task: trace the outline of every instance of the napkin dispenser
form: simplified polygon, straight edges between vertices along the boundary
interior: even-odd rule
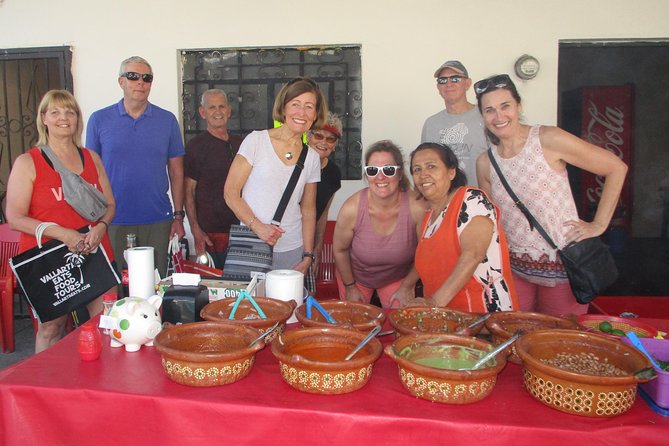
[[[202,285],[194,286],[173,285],[168,288],[163,295],[162,312],[162,321],[174,324],[202,321],[200,314],[201,309],[209,303],[209,293],[207,287]]]

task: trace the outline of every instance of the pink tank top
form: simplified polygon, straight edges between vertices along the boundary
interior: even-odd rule
[[[373,228],[368,210],[368,187],[360,191],[360,197],[356,223],[350,253],[352,270],[355,280],[367,287],[377,289],[396,281],[404,278],[413,264],[417,242],[416,229],[410,212],[409,197],[408,192],[400,192],[400,207],[397,223],[393,232],[389,235],[379,235]]]

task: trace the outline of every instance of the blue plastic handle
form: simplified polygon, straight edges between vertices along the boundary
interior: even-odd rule
[[[246,299],[249,300],[254,307],[257,311],[259,315],[263,320],[267,318],[262,309],[258,305],[257,303],[252,297],[246,290],[241,290],[239,295],[234,304],[229,316],[229,320],[233,320],[237,309],[242,300]]]
[[[306,314],[307,318],[311,319],[312,311],[312,307],[314,307],[323,315],[327,322],[333,324],[337,324],[337,322],[312,296],[308,296],[306,305]]]
[[[632,345],[635,347],[649,359],[655,368],[662,370],[660,366],[652,356],[646,349],[638,336],[635,332],[627,332],[626,334],[627,338],[631,341]]]

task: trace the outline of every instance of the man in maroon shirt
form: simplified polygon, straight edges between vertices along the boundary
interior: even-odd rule
[[[184,163],[186,211],[195,243],[195,252],[198,257],[206,251],[210,253],[217,268],[223,268],[229,237],[229,225],[238,223],[236,217],[226,204],[223,195],[223,189],[231,163],[241,143],[242,138],[228,133],[227,124],[231,114],[231,109],[224,91],[217,89],[210,89],[202,94],[199,110],[200,115],[207,123],[207,129],[187,143]]]

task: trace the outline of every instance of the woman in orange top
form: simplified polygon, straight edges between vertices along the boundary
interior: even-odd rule
[[[425,298],[410,303],[426,303],[433,306],[445,306],[469,312],[486,312],[514,310],[518,308],[516,295],[512,280],[506,239],[499,223],[499,212],[482,190],[466,186],[466,176],[458,167],[458,160],[449,147],[435,143],[422,143],[411,155],[411,170],[414,182],[418,190],[428,202],[430,206],[418,231],[418,243],[415,259],[415,267],[423,283]]]

